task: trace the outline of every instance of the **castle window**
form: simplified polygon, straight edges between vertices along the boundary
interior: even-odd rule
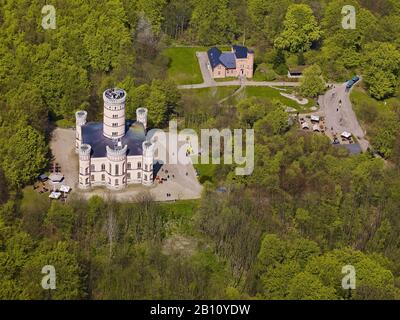
[[[112,132],[112,136],[117,136],[119,134],[116,132]]]
[[[115,179],[115,185],[118,186],[119,184],[119,180],[117,179]]]
[[[147,181],[147,175],[144,175],[144,180]]]
[[[130,180],[131,178],[131,174],[129,173],[127,173],[127,179]]]
[[[140,179],[141,179],[141,172],[138,172],[137,174],[137,178]]]
[[[91,172],[92,171],[95,171],[95,166],[93,163],[90,167]]]
[[[111,174],[111,164],[109,164],[109,174]]]
[[[118,125],[118,123],[112,123],[112,125],[113,127],[117,127]]]
[[[95,176],[93,175],[91,175],[91,181],[94,181],[95,180]]]
[[[117,165],[119,164],[115,165],[115,175],[119,175],[119,165]]]
[[[89,169],[87,166],[85,169],[85,173],[86,175],[89,174]]]
[[[113,114],[113,118],[118,118],[118,114]]]
[[[138,162],[138,169],[141,169],[141,162]]]
[[[101,176],[101,180],[104,181],[105,181],[105,175],[103,173]]]
[[[89,183],[89,179],[87,177],[85,180],[86,185],[87,184]]]
[[[148,171],[148,166],[149,165],[145,164],[145,171]]]
[[[101,171],[105,171],[105,164],[101,164]]]
[[[131,164],[129,161],[127,164],[127,169],[130,170],[131,168]]]

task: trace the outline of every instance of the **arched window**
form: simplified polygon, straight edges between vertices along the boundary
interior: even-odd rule
[[[115,185],[118,186],[119,184],[119,180],[117,179],[115,179]]]
[[[138,172],[137,174],[137,178],[140,179],[141,179],[141,172]]]
[[[105,174],[102,174],[101,176],[101,180],[104,181],[105,181]]]
[[[141,169],[141,162],[138,162],[138,169]]]
[[[117,163],[115,166],[115,175],[119,175],[119,166]]]
[[[105,171],[105,164],[103,164],[105,163],[101,164],[101,171]]]

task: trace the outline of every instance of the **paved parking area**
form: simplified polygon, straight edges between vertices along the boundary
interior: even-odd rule
[[[365,138],[365,133],[360,125],[356,116],[353,110],[348,91],[346,91],[346,83],[342,84],[336,84],[332,89],[327,91],[325,95],[320,96],[319,102],[321,106],[321,110],[325,116],[327,131],[331,135],[335,134],[339,137],[343,131],[351,132],[357,139],[363,151],[367,150],[369,146],[369,142]]]

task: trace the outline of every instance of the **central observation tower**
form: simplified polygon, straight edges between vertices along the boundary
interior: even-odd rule
[[[118,139],[122,138],[125,134],[125,126],[126,122],[125,117],[125,110],[126,92],[122,89],[116,88],[108,89],[103,93],[104,107],[103,130],[103,135],[108,138],[113,139]]]

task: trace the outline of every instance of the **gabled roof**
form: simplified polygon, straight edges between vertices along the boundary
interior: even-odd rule
[[[220,59],[220,57],[222,53],[218,48],[214,47],[213,47],[209,49],[207,53],[208,53],[208,57],[212,68],[213,69],[220,64],[221,64]]]
[[[214,47],[210,48],[207,53],[212,69],[216,67],[221,64],[222,65],[229,69],[236,69],[236,59],[243,59],[247,58],[248,53],[251,53],[252,51],[243,46],[233,45],[232,48],[232,52],[222,52],[218,48]]]
[[[234,53],[230,52],[228,53],[222,53],[219,58],[220,61],[226,68],[231,69],[236,69],[236,61]]]
[[[247,58],[248,51],[247,47],[235,45],[233,45],[232,48],[236,56],[236,58],[241,59]]]

